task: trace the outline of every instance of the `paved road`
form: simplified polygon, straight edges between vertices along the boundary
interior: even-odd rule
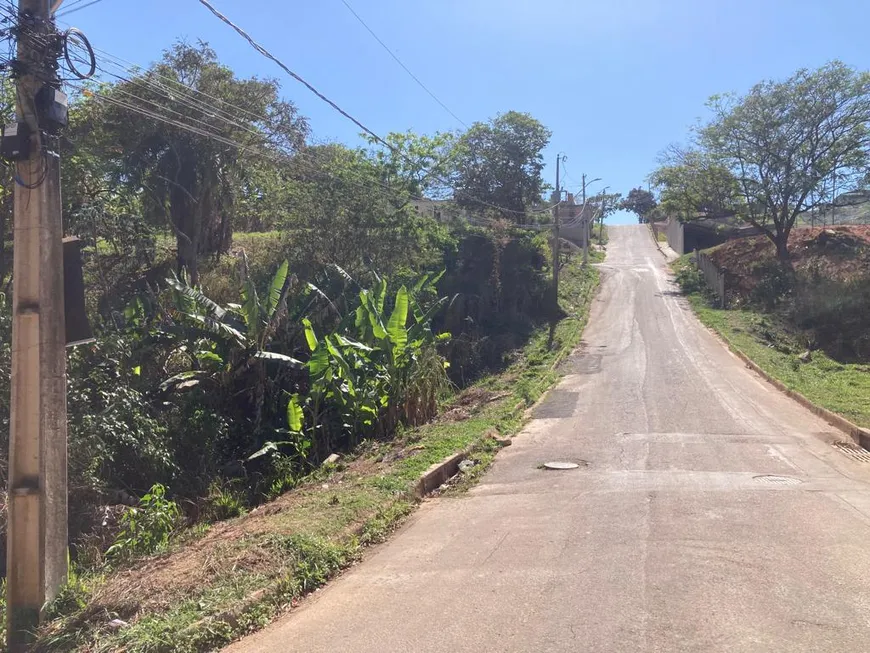
[[[570,361],[569,374],[537,409],[535,418],[503,453],[480,485],[462,498],[428,501],[396,536],[364,562],[278,623],[232,648],[236,652],[278,651],[378,653],[403,652],[444,653],[593,651],[870,652],[870,464],[851,459],[830,444],[842,435],[759,380],[700,326],[670,284],[662,258],[643,227],[614,228],[603,283],[581,351]],[[542,471],[537,466],[547,460],[588,461],[588,467],[566,472]]]

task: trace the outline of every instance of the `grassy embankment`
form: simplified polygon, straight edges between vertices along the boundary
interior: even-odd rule
[[[803,335],[791,328],[775,315],[749,308],[722,310],[711,307],[707,295],[698,289],[688,293],[689,302],[703,324],[716,331],[729,346],[747,356],[771,376],[816,404],[841,415],[859,426],[870,427],[870,364],[842,363],[832,359],[820,350],[813,351],[809,362],[802,362],[799,357],[807,348]],[[691,264],[686,256],[674,262],[673,267],[680,279],[680,270]]]
[[[451,491],[465,489],[485,471],[501,444],[499,439],[518,433],[524,422],[524,412],[558,379],[557,364],[579,344],[598,281],[598,271],[592,267],[582,269],[577,256],[563,272],[559,302],[568,316],[556,325],[552,346],[548,346],[548,328],[539,329],[503,373],[483,379],[453,400],[435,422],[404,433],[391,442],[364,443],[354,455],[313,472],[308,481],[278,499],[236,519],[225,521],[182,537],[164,553],[122,568],[107,569],[100,575],[75,580],[48,611],[55,616],[41,631],[36,650],[145,653],[210,651],[259,628],[358,559],[366,546],[382,540],[418,503],[413,486],[427,468],[455,452],[466,451],[475,465]],[[126,624],[113,629],[111,620],[122,619]]]

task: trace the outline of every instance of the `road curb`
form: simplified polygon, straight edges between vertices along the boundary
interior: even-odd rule
[[[666,260],[667,262],[668,257],[662,248],[660,243],[657,238],[654,228],[652,227],[652,223],[647,223],[649,229],[648,230],[656,247]]]
[[[839,415],[812,402],[801,394],[789,388],[784,384],[769,374],[742,352],[738,350],[726,341],[729,350],[741,360],[752,370],[776,388],[804,407],[825,420],[831,425],[846,433],[855,443],[865,449],[870,450],[870,431],[860,427]]]
[[[415,494],[418,499],[421,499],[440,486],[450,478],[456,475],[459,470],[459,463],[468,456],[468,450],[465,450],[451,455],[440,462],[434,464],[427,469],[420,477],[415,488]]]

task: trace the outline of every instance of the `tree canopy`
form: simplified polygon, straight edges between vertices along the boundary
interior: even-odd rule
[[[519,223],[528,209],[540,204],[546,185],[541,174],[544,166],[543,150],[549,142],[552,132],[527,113],[511,111],[500,115],[486,123],[475,123],[457,142],[454,153],[452,178],[455,201],[462,207],[481,212],[494,213],[505,219]]]
[[[720,163],[710,153],[697,149],[685,149],[672,146],[662,159],[663,163],[650,177],[651,181],[660,191],[660,204],[665,213],[678,216],[685,221],[700,216],[715,217],[734,214],[740,207],[740,193],[737,180],[729,169]]]
[[[870,139],[870,73],[858,72],[842,63],[834,61],[816,70],[800,70],[784,81],[765,81],[756,85],[744,96],[729,95],[715,96],[708,102],[715,118],[699,131],[699,143],[736,178],[745,209],[745,218],[765,232],[775,245],[780,260],[788,260],[788,237],[799,215],[812,209],[823,200],[819,191],[826,180],[836,179],[840,192],[855,188],[866,172]]]
[[[100,191],[90,190],[91,197],[81,196],[86,189],[114,188],[116,197],[124,192],[148,220],[170,227],[177,238],[177,264],[196,281],[199,255],[227,251],[239,202],[262,191],[255,186],[266,179],[256,172],[266,165],[274,167],[274,159],[289,156],[303,145],[309,128],[293,104],[279,98],[279,85],[274,80],[238,79],[232,71],[218,62],[215,52],[205,43],[194,46],[179,42],[165,53],[161,61],[142,73],[86,94],[69,134],[83,168],[72,177],[71,201],[92,202]],[[141,115],[131,120],[131,106]],[[143,111],[153,115],[141,117]],[[72,212],[78,207],[68,204]]]
[[[619,202],[618,208],[635,213],[641,223],[646,222],[649,214],[657,205],[655,197],[651,192],[639,187],[630,190],[626,197]]]

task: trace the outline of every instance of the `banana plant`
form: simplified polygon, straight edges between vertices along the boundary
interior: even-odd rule
[[[206,379],[247,367],[254,361],[271,361],[297,368],[304,366],[302,362],[290,356],[267,349],[281,322],[287,316],[288,276],[289,265],[286,260],[281,264],[271,280],[265,301],[261,300],[254,284],[247,273],[247,260],[243,254],[242,263],[241,303],[221,306],[206,296],[201,289],[188,284],[186,279],[174,275],[166,280],[173,292],[175,324],[167,326],[163,330],[186,336],[186,342],[178,347],[177,353],[188,357],[194,367],[171,377],[162,383],[162,389],[191,387]],[[304,295],[298,303],[304,305]]]
[[[311,418],[313,432],[317,437],[324,410],[328,406],[334,407],[340,417],[342,428],[348,431],[352,440],[372,430],[382,409],[386,406],[389,398],[386,389],[388,378],[386,371],[372,356],[374,349],[356,340],[334,333],[318,337],[310,321],[304,318],[305,337],[311,353],[308,363],[310,390],[307,404]]]
[[[312,438],[304,431],[304,415],[300,398],[298,394],[289,394],[286,411],[287,429],[278,430],[280,434],[284,435],[286,439],[281,441],[268,441],[257,451],[248,457],[249,461],[268,455],[279,456],[289,456],[300,461],[306,461],[312,444]]]
[[[373,349],[372,357],[382,362],[388,378],[386,410],[380,425],[382,431],[390,432],[401,418],[410,423],[419,423],[434,414],[437,394],[447,386],[444,360],[436,351],[436,344],[449,338],[449,334],[434,335],[431,328],[431,320],[447,302],[448,298],[440,298],[424,309],[418,299],[422,293],[432,291],[442,275],[429,275],[422,276],[409,289],[402,285],[394,296],[391,315],[385,320],[385,308],[387,293],[387,279],[380,279],[372,290],[360,291],[360,303],[356,310],[354,323],[359,339]]]

